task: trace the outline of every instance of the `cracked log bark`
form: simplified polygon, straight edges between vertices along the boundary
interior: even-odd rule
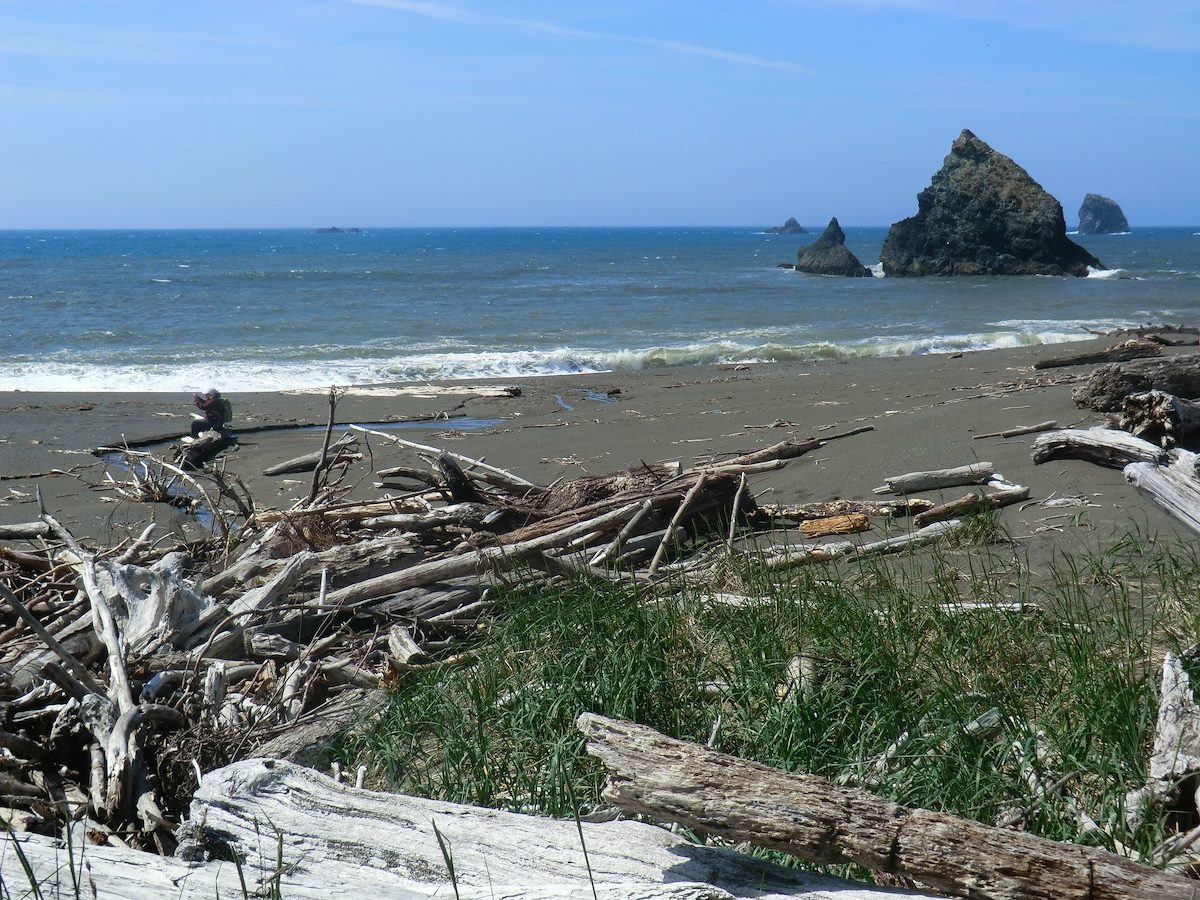
[[[576,722],[588,741],[587,749],[610,770],[603,797],[623,810],[682,825],[731,840],[783,851],[818,864],[858,863],[874,871],[907,877],[946,893],[985,900],[1166,900],[1200,897],[1200,882],[1168,874],[1094,848],[1056,842],[1024,833],[987,826],[941,813],[904,807],[861,789],[840,787],[820,777],[788,773],[667,737],[646,727],[585,713]]]
[[[1094,427],[1087,429],[1064,429],[1042,434],[1033,442],[1032,459],[1035,464],[1061,459],[1079,459],[1110,468],[1123,468],[1130,463],[1144,462],[1156,465],[1166,462],[1168,458],[1167,451],[1147,441],[1122,431],[1103,427]]]
[[[1120,427],[1136,436],[1168,448],[1200,432],[1200,403],[1175,396],[1162,391],[1155,390],[1128,396],[1123,403]]]
[[[1200,397],[1200,353],[1190,353],[1161,358],[1103,365],[1095,370],[1084,384],[1073,392],[1072,397],[1077,406],[1105,413],[1119,413],[1125,398],[1132,394],[1158,390],[1184,397]]]
[[[1123,473],[1126,481],[1148,496],[1175,518],[1193,531],[1200,534],[1200,480],[1197,476],[1196,466],[1200,457],[1190,451],[1176,450],[1172,461],[1167,465],[1155,465],[1145,462],[1134,462],[1124,468]]]
[[[1162,346],[1154,341],[1131,339],[1100,350],[1044,359],[1035,362],[1033,368],[1037,370],[1078,365],[1105,363],[1113,363],[1158,356],[1162,355]]]
[[[203,775],[187,822],[181,827],[178,857],[161,857],[111,846],[86,846],[82,864],[77,843],[74,857],[54,838],[0,832],[0,872],[14,897],[23,896],[27,881],[12,844],[18,841],[44,898],[96,897],[100,900],[142,900],[147,897],[210,900],[216,897],[280,896],[293,900],[329,900],[333,897],[382,897],[410,900],[453,897],[534,900],[898,900],[915,897],[911,892],[865,885],[779,866],[734,851],[691,844],[665,830],[640,822],[578,823],[351,788],[310,769],[269,759],[251,759]],[[439,834],[453,858],[453,880],[439,843]]]

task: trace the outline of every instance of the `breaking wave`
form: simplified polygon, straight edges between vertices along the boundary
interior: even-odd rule
[[[216,383],[228,391],[271,391],[353,384],[371,384],[476,379],[512,379],[677,367],[931,355],[1060,343],[1094,338],[1081,330],[1062,330],[1062,323],[1012,321],[986,333],[920,337],[888,336],[846,341],[818,340],[802,343],[715,340],[668,346],[617,349],[557,348],[543,350],[424,352],[401,356],[310,360],[218,359],[208,357],[190,362],[164,361],[117,365],[48,359],[6,361],[0,365],[0,391],[82,392],[190,392]]]

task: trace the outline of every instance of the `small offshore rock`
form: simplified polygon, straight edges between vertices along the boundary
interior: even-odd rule
[[[764,233],[771,234],[804,234],[808,233],[807,229],[800,225],[794,217],[789,217],[784,224],[785,225],[766,228]]]
[[[1130,230],[1127,219],[1117,202],[1107,197],[1093,193],[1087,193],[1079,211],[1079,222],[1078,233],[1083,234],[1112,234],[1125,233]]]
[[[872,277],[872,273],[844,246],[845,236],[835,216],[816,241],[799,250],[796,270],[812,274],[847,276],[852,277]]]

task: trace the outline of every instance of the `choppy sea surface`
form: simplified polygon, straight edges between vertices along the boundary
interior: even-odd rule
[[[1200,323],[1200,228],[1141,228],[1118,236],[1072,236],[1109,267],[1086,278],[1024,277],[842,279],[806,275],[778,267],[817,235],[768,235],[755,228],[372,229],[332,234],[306,230],[0,231],[0,391],[187,391],[215,385],[229,392],[432,379],[511,378],[680,365],[937,353],[1088,339],[1082,326],[1105,329],[1151,322]],[[846,228],[848,246],[868,267],[877,263],[886,228]]]

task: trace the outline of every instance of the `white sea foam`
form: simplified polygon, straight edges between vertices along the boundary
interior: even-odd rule
[[[1109,279],[1126,277],[1125,270],[1120,268],[1108,269],[1097,269],[1089,266],[1086,278],[1093,279]]]
[[[0,362],[0,391],[138,392],[187,393],[215,384],[227,391],[270,391],[331,386],[493,378],[516,380],[553,375],[577,375],[694,365],[802,361],[940,354],[1088,340],[1093,336],[1058,321],[1012,321],[983,333],[916,337],[897,335],[847,341],[815,340],[796,344],[777,334],[775,341],[754,340],[750,333],[739,334],[740,340],[709,340],[670,346],[612,349],[559,347],[546,350],[420,353],[387,357],[292,361],[207,358],[193,363],[162,363],[118,366],[60,363],[43,358],[33,362]]]

